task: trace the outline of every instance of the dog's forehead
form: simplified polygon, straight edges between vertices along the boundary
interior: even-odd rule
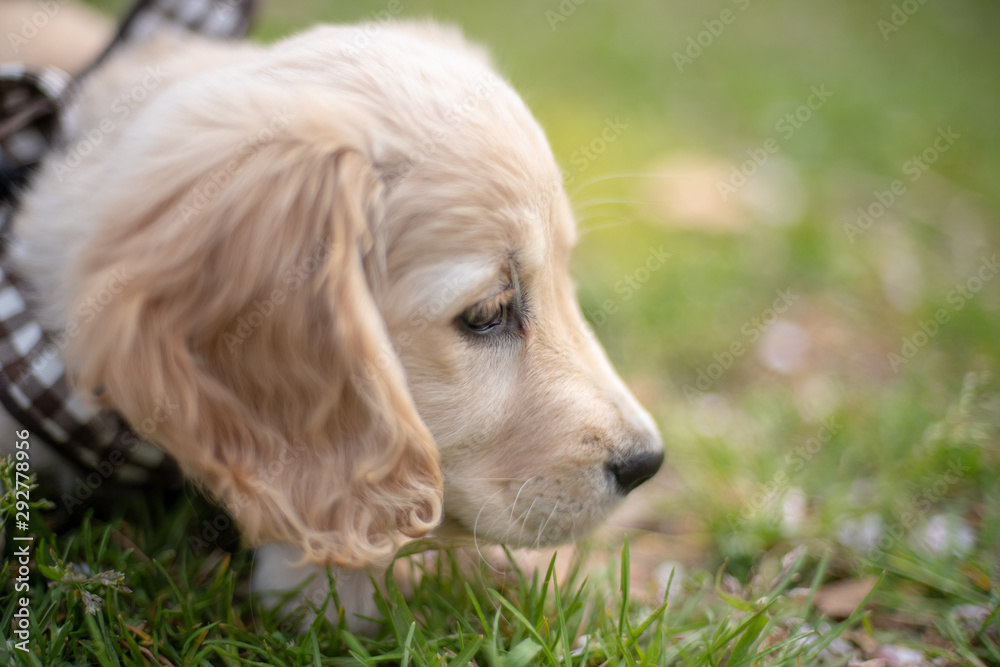
[[[483,49],[464,40],[459,30],[430,23],[403,22],[354,26],[322,26],[277,45],[270,71],[289,80],[314,82],[357,111],[362,127],[345,128],[344,132],[368,154],[392,188],[405,181],[433,179],[435,190],[453,190],[455,200],[520,210],[512,221],[534,213],[542,218],[553,218],[547,212],[562,194],[559,172],[544,133],[518,94],[496,73]],[[561,234],[573,234],[571,229],[560,229]]]
[[[521,201],[505,202],[489,197],[490,188],[469,179],[452,182],[449,187],[438,186],[424,173],[405,183],[386,208],[392,231],[385,243],[387,275],[384,310],[407,322],[413,317],[450,319],[477,301],[489,296],[511,280],[511,271],[516,271],[522,284],[532,291],[542,288],[553,280],[568,279],[568,260],[574,237],[572,221],[561,185],[554,183],[547,188],[540,185]]]
[[[386,266],[389,276],[388,284],[396,286],[411,301],[398,304],[402,308],[440,302],[443,294],[453,315],[510,279],[513,269],[530,289],[558,276],[568,275],[568,258],[575,239],[575,228],[561,184],[556,181],[513,190],[495,182],[488,175],[472,176],[456,174],[447,177],[433,170],[415,174],[391,194],[386,210]]]
[[[462,276],[458,283],[469,286],[489,279],[500,280],[512,265],[517,271],[530,279],[554,271],[565,270],[575,237],[575,231],[561,187],[554,183],[549,190],[540,188],[526,192],[520,200],[499,197],[494,184],[473,179],[456,179],[443,183],[435,179],[433,174],[422,174],[414,177],[390,195],[386,209],[385,232],[386,267],[391,281],[418,282],[417,275],[430,282],[452,282],[453,276]]]
[[[385,182],[385,217],[379,231],[384,240],[389,284],[473,286],[483,280],[498,279],[510,261],[528,275],[564,270],[576,233],[559,172],[545,135],[518,94],[496,73],[482,49],[465,41],[458,30],[427,23],[387,23],[342,27],[320,27],[279,46],[281,69],[293,78],[319,82],[358,109],[365,121],[357,136]],[[324,55],[319,61],[302,57],[318,51]]]

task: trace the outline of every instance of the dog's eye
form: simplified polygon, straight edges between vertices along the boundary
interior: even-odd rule
[[[508,306],[493,299],[476,305],[464,312],[461,316],[461,320],[465,327],[477,334],[485,334],[503,326],[508,318]]]
[[[512,317],[511,304],[514,294],[513,290],[509,289],[475,304],[462,313],[459,319],[464,328],[476,334],[484,335],[496,331],[504,330],[505,326]]]

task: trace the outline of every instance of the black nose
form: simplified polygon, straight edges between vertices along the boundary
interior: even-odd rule
[[[645,452],[607,463],[607,468],[611,473],[620,491],[623,495],[628,493],[654,476],[663,463],[664,455],[662,451],[655,452]]]

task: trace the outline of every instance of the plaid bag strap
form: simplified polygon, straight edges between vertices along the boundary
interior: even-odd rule
[[[217,38],[243,38],[249,30],[257,10],[258,0],[138,0],[123,19],[115,36],[106,49],[81,73],[81,77],[98,67],[121,43],[140,42],[163,30],[173,30],[196,33]]]
[[[6,248],[10,222],[17,208],[19,198],[43,158],[60,142],[60,113],[73,92],[73,80],[55,67],[33,72],[19,65],[0,65],[0,404],[31,433],[83,468],[122,483],[143,483],[152,480],[172,482],[180,479],[175,463],[128,427],[118,414],[108,411],[96,411],[80,402],[69,389],[60,353],[68,341],[66,333],[45,332],[34,318],[24,298],[21,281],[14,272]],[[91,72],[121,44],[147,39],[158,30],[185,30],[217,37],[239,38],[246,34],[257,4],[256,0],[139,0],[124,18],[111,44],[79,77]],[[145,436],[155,435],[156,421],[152,418],[136,426]]]
[[[55,67],[33,72],[18,64],[0,64],[0,231],[3,230],[17,200],[19,191],[25,186],[30,172],[41,160],[55,141],[59,131],[59,119],[60,101],[71,82],[70,76]]]
[[[103,477],[131,483],[148,481],[148,472],[161,471],[168,477],[174,475],[173,464],[158,449],[132,432],[118,415],[109,411],[93,411],[69,391],[60,354],[68,340],[66,335],[43,331],[32,315],[22,294],[20,281],[9,270],[5,261],[0,261],[0,403],[35,438],[41,439],[85,470],[100,470]]]

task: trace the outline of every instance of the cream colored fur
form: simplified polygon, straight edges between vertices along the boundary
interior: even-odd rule
[[[320,27],[267,48],[168,37],[124,51],[87,80],[71,118],[67,150],[49,159],[16,222],[16,256],[46,326],[73,332],[64,355],[80,389],[140,425],[166,400],[180,405],[146,434],[177,459],[186,474],[229,508],[250,545],[260,545],[255,588],[285,590],[319,572],[298,601],[306,604],[326,588],[324,564],[344,568],[385,567],[401,540],[433,530],[519,546],[544,546],[572,540],[599,524],[622,496],[608,472],[608,462],[662,449],[654,424],[621,382],[579,312],[567,266],[575,235],[571,211],[544,134],[514,91],[456,31],[429,24],[376,24],[359,27]],[[345,573],[342,598],[350,613],[372,614],[367,576]],[[496,332],[477,335],[462,322],[463,312],[498,312],[503,306],[513,319]],[[96,310],[94,301],[117,274],[126,286]]]

